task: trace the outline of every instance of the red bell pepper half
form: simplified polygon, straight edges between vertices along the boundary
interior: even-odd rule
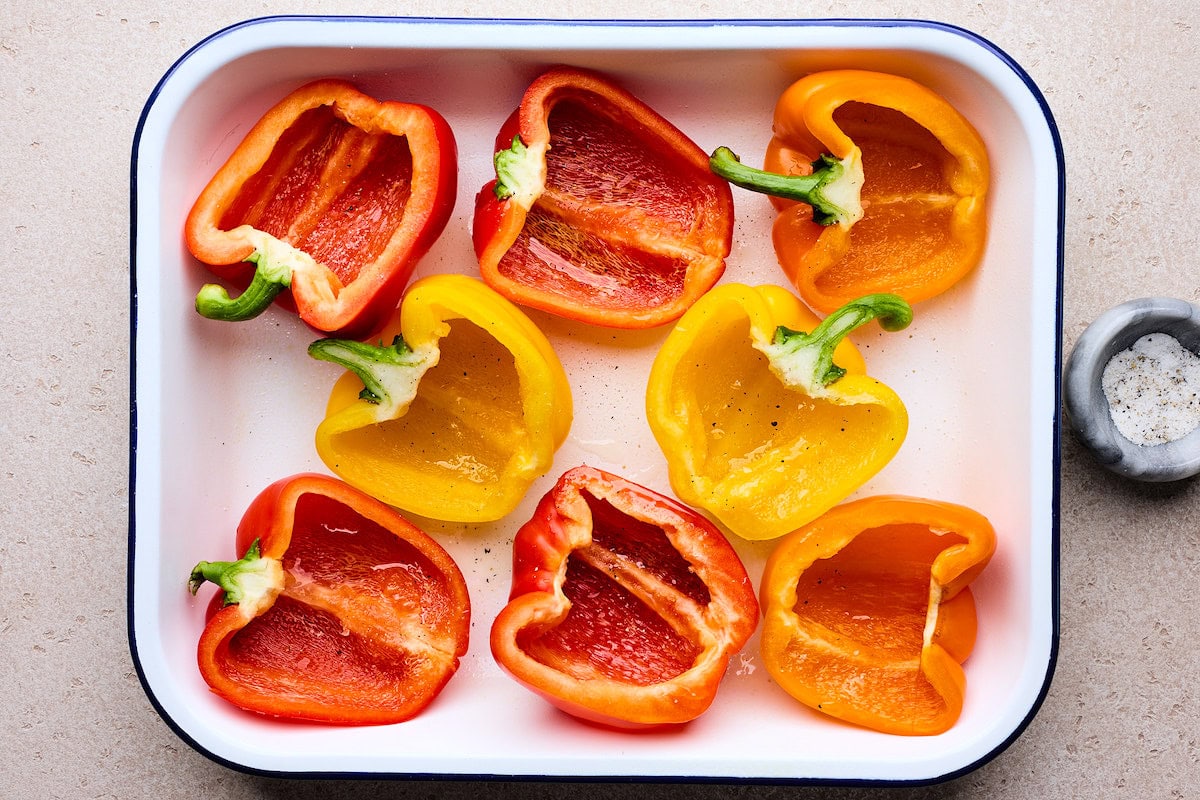
[[[188,586],[194,594],[205,581],[215,582],[225,593],[216,597],[198,646],[198,666],[213,692],[244,709],[272,716],[345,725],[389,724],[409,719],[429,705],[453,675],[468,646],[470,607],[467,588],[460,570],[442,547],[392,509],[336,479],[316,474],[299,474],[276,482],[259,494],[246,511],[237,530],[237,551],[245,556],[233,562],[200,562],[193,572]]]
[[[614,727],[639,727],[688,722],[709,708],[731,657],[750,637],[758,621],[758,602],[744,566],[727,540],[708,520],[670,498],[606,472],[582,465],[565,473],[540,502],[532,518],[515,535],[511,599],[494,621],[489,642],[496,662],[522,684],[570,715]]]
[[[510,300],[567,318],[615,328],[649,328],[675,320],[721,277],[732,241],[733,208],[729,185],[710,171],[706,152],[640,100],[599,74],[563,66],[544,73],[527,88],[519,107],[504,124],[496,140],[496,180],[487,183],[477,196],[472,236],[484,281]]]
[[[203,317],[241,321],[258,315],[275,300],[296,309],[301,319],[316,330],[355,338],[373,333],[394,309],[417,263],[444,229],[456,200],[457,148],[449,124],[432,108],[416,104],[375,100],[343,81],[328,79],[307,84],[290,94],[260,119],[200,194],[185,223],[185,239],[190,252],[225,280],[247,288],[235,300],[216,283],[203,287],[195,303]]]

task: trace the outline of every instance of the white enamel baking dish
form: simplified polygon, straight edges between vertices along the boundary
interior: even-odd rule
[[[181,738],[219,763],[255,773],[290,775],[610,778],[888,784],[937,781],[971,770],[1001,752],[1028,724],[1047,690],[1055,659],[1058,624],[1058,462],[1063,169],[1060,144],[1050,112],[1029,75],[993,45],[963,30],[922,21],[825,21],[608,23],[270,17],[220,31],[186,53],[165,75],[145,106],[133,148],[133,499],[129,543],[129,632],[133,657],[151,702]],[[191,308],[196,290],[211,276],[187,254],[181,239],[182,220],[200,189],[261,113],[294,87],[319,76],[346,77],[374,96],[428,103],[445,115],[457,135],[461,186],[453,219],[417,273],[477,272],[468,235],[474,194],[491,174],[492,139],[533,75],[555,62],[594,68],[613,75],[708,150],[725,143],[751,163],[762,158],[776,96],[806,71],[859,66],[909,75],[944,94],[980,129],[993,162],[989,245],[981,268],[947,294],[917,306],[914,324],[902,334],[860,336],[870,372],[901,393],[911,414],[911,433],[896,459],[854,496],[895,492],[963,503],[989,516],[999,533],[998,555],[974,586],[980,622],[962,717],[949,733],[928,738],[890,736],[830,721],[790,700],[768,677],[757,653],[757,635],[733,662],[712,709],[683,729],[631,735],[579,724],[518,686],[494,665],[487,644],[487,628],[507,597],[511,535],[559,473],[586,462],[669,494],[665,465],[642,414],[646,371],[667,329],[633,334],[586,328],[532,312],[566,365],[575,396],[575,427],[552,468],[508,520],[468,527],[414,519],[446,546],[466,574],[473,601],[471,648],[457,675],[424,714],[402,725],[358,729],[282,723],[241,712],[207,691],[194,662],[207,597],[192,598],[184,588],[190,568],[200,559],[231,558],[234,527],[252,496],[275,479],[304,470],[324,471],[311,438],[338,370],[304,355],[313,333],[279,308],[247,324],[219,324],[200,319]],[[786,284],[770,247],[771,206],[762,197],[735,189],[737,224],[725,281]],[[733,539],[756,582],[771,544]]]

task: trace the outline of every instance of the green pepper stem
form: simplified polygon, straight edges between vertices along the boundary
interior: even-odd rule
[[[250,607],[257,607],[273,598],[282,587],[283,578],[281,564],[275,559],[261,557],[259,543],[256,538],[242,558],[236,561],[200,562],[192,570],[188,583],[188,589],[194,595],[205,582],[212,582],[224,591],[224,605],[244,604]]]
[[[912,308],[906,301],[894,294],[881,293],[864,296],[848,303],[829,315],[810,333],[799,332],[780,325],[776,330],[771,344],[765,351],[771,362],[788,384],[801,386],[812,395],[845,375],[845,369],[833,363],[833,351],[848,334],[875,318],[884,330],[895,332],[907,327],[912,319]]]
[[[719,176],[738,186],[753,191],[809,204],[813,209],[813,221],[824,226],[836,224],[851,225],[862,218],[861,189],[863,178],[861,164],[856,154],[841,161],[825,153],[812,163],[813,171],[810,175],[783,175],[750,167],[741,163],[739,156],[727,147],[716,148],[710,158],[710,169]]]
[[[242,294],[235,299],[230,296],[225,288],[216,284],[207,284],[202,287],[195,300],[195,307],[198,313],[208,319],[224,321],[244,321],[258,316],[268,308],[280,292],[291,285],[292,267],[285,265],[276,265],[261,252],[257,250],[244,260],[254,263],[256,267],[251,283]]]
[[[401,336],[397,334],[390,345],[377,345],[351,340],[329,338],[318,340],[309,345],[308,354],[313,358],[337,364],[353,372],[365,385],[359,397],[370,403],[387,406],[408,401],[415,392],[415,384],[432,364],[429,353],[417,353],[410,348]]]
[[[519,136],[514,136],[510,148],[496,152],[493,159],[497,180],[493,190],[497,199],[503,200],[515,194],[522,181],[522,174],[527,169],[528,149],[521,140]]]
[[[546,176],[545,145],[528,146],[518,136],[514,136],[510,147],[495,153],[493,160],[497,179],[492,191],[497,200],[511,202],[526,210],[531,209],[544,189]]]

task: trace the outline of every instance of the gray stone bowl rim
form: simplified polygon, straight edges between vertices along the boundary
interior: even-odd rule
[[[1064,404],[1068,425],[1078,440],[1086,446],[1103,466],[1120,475],[1139,481],[1164,482],[1185,479],[1200,473],[1200,427],[1178,440],[1154,445],[1138,445],[1121,434],[1113,421],[1102,385],[1103,370],[1114,355],[1128,348],[1142,336],[1152,333],[1167,333],[1192,353],[1200,353],[1200,307],[1182,300],[1165,297],[1150,297],[1128,301],[1105,312],[1086,329],[1072,349],[1064,371]]]

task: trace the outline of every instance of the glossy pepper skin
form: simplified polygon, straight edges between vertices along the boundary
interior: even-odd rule
[[[961,666],[973,650],[977,627],[975,603],[968,585],[982,572],[995,551],[994,527],[980,513],[961,505],[905,496],[873,496],[841,505],[780,541],[769,558],[760,584],[764,616],[761,644],[762,660],[774,680],[789,694],[807,706],[848,722],[892,734],[931,735],[948,731],[961,715],[967,679]]]
[[[424,517],[459,522],[480,522],[500,519],[518,504],[533,481],[548,470],[572,423],[572,395],[563,367],[545,336],[520,310],[473,277],[446,274],[427,277],[414,283],[376,345],[349,340],[321,339],[309,346],[312,357],[337,363],[350,370],[335,384],[315,436],[317,454],[336,475],[382,501]]]
[[[234,562],[200,562],[188,582],[193,595],[206,580],[222,587],[199,641],[197,655],[200,672],[212,691],[241,708],[265,715],[343,725],[375,725],[404,721],[423,711],[452,677],[468,645],[470,605],[466,584],[456,564],[440,545],[393,510],[336,479],[316,474],[299,474],[278,481],[262,491],[248,507],[237,529],[236,551],[245,557]]]
[[[444,229],[456,199],[457,159],[455,139],[443,116],[423,105],[375,100],[339,79],[313,81],[291,93],[261,118],[200,194],[185,223],[185,239],[190,252],[223,279],[247,288],[233,300],[217,283],[203,286],[196,300],[197,311],[208,318],[237,321],[255,317],[276,300],[296,310],[302,321],[319,331],[358,338],[377,330],[395,308],[416,265]]]
[[[710,522],[674,500],[604,471],[582,465],[567,472],[541,500],[532,518],[515,534],[511,599],[491,626],[491,648],[497,663],[522,684],[570,715],[612,727],[631,728],[683,723],[698,717],[711,705],[731,655],[739,650],[757,626],[758,604],[746,571],[732,546]]]
[[[780,287],[725,284],[710,291],[674,327],[652,365],[645,399],[649,425],[667,460],[672,488],[682,501],[706,510],[740,537],[755,540],[777,538],[814,519],[845,498],[887,464],[900,447],[907,433],[908,414],[898,394],[866,372],[864,361],[845,335],[876,316],[888,331],[906,327],[912,311],[898,296],[879,295],[858,299],[821,322],[790,292]]]
[[[502,127],[496,141],[497,180],[487,183],[477,196],[472,236],[483,280],[512,301],[569,319],[615,328],[649,328],[673,321],[721,277],[732,240],[733,207],[729,185],[709,171],[707,155],[679,130],[630,93],[597,73],[562,66],[544,73],[528,87],[517,110]]]
[[[970,122],[940,95],[905,77],[860,70],[836,70],[811,74],[791,85],[777,101],[763,172],[741,167],[730,150],[714,152],[713,166],[740,186],[771,194],[779,212],[773,227],[773,243],[780,264],[808,306],[826,314],[861,295],[884,292],[896,294],[913,304],[945,292],[977,266],[983,255],[987,233],[986,198],[991,174],[985,144]],[[834,195],[832,205],[816,204],[808,194],[814,175],[829,176],[831,172],[843,173],[833,183],[820,186],[817,194]]]

